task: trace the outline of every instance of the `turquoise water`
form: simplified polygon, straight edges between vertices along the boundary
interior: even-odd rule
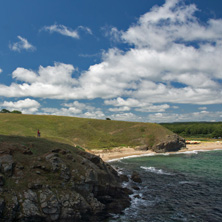
[[[128,164],[132,164],[134,168],[135,167],[153,167],[165,170],[165,171],[173,173],[174,172],[179,172],[197,178],[201,178],[207,180],[215,180],[222,181],[222,151],[211,151],[209,152],[200,152],[197,154],[180,154],[165,156],[162,155],[156,156],[129,159],[122,161]]]
[[[149,221],[153,222],[158,221],[168,222],[175,221],[207,221],[222,222],[222,151],[211,151],[205,152],[169,155],[160,155],[125,159],[110,163],[121,173],[127,174],[129,178],[133,171],[137,171],[140,175],[143,181],[141,184],[137,184],[130,180],[124,185],[127,187],[133,187],[137,186],[132,197],[132,203],[130,208],[126,209],[123,215],[116,215],[109,221],[139,221],[137,222]]]

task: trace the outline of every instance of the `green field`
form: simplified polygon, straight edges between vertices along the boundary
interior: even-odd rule
[[[166,136],[173,133],[171,131],[157,124],[151,123],[126,122],[122,121],[104,120],[89,119],[72,117],[41,115],[30,115],[6,113],[6,114],[0,113],[0,134],[5,135],[36,137],[37,135],[37,130],[39,129],[41,133],[41,137],[49,140],[66,143],[71,145],[83,147],[87,149],[100,149],[117,147],[122,146],[129,146],[134,147],[136,146],[147,145],[151,146],[160,141]]]

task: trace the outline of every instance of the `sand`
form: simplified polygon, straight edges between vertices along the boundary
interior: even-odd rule
[[[126,147],[118,147],[111,150],[91,150],[90,152],[101,157],[106,162],[119,159],[126,157],[130,157],[144,155],[151,155],[156,153],[152,151],[147,150],[149,151],[135,150],[134,148]],[[182,149],[176,152],[168,152],[171,153],[177,153],[195,151],[203,151],[218,150],[222,150],[222,141],[218,141],[214,142],[202,142],[199,144],[187,144],[186,148],[184,149]]]

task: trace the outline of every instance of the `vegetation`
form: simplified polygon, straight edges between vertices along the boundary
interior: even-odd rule
[[[71,145],[83,147],[89,149],[100,148],[100,149],[124,146],[130,146],[132,147],[144,145],[151,145],[160,141],[168,135],[174,134],[172,132],[158,124],[150,123],[141,123],[118,121],[111,120],[113,121],[80,118],[59,116],[35,115],[19,115],[11,113],[0,114],[0,134],[5,135],[27,136],[32,137],[37,137],[37,132],[39,128],[42,137],[54,141],[66,143]]]
[[[216,123],[208,122],[182,122],[180,123],[162,123],[161,125],[167,128],[177,134],[178,134],[183,137],[187,137],[192,138],[192,137],[197,138],[221,138],[222,136],[222,122],[214,122]]]
[[[17,110],[13,110],[11,113],[10,111],[6,109],[2,109],[0,112],[1,113],[9,113],[22,114],[22,112]]]

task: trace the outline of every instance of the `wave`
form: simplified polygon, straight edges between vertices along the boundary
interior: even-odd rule
[[[135,158],[141,157],[162,156],[178,155],[185,154],[198,154],[200,152],[206,152],[217,151],[221,151],[221,149],[211,149],[207,150],[203,149],[204,150],[196,150],[180,152],[181,151],[177,152],[171,152],[161,153],[157,153],[153,152],[144,154],[134,155],[124,157],[108,160],[105,162],[115,162],[117,161],[121,162],[121,160]]]
[[[163,171],[162,169],[158,169],[154,167],[147,167],[141,166],[140,168],[145,170],[146,171],[151,172],[156,174],[169,175],[174,175],[174,174],[167,172]]]

